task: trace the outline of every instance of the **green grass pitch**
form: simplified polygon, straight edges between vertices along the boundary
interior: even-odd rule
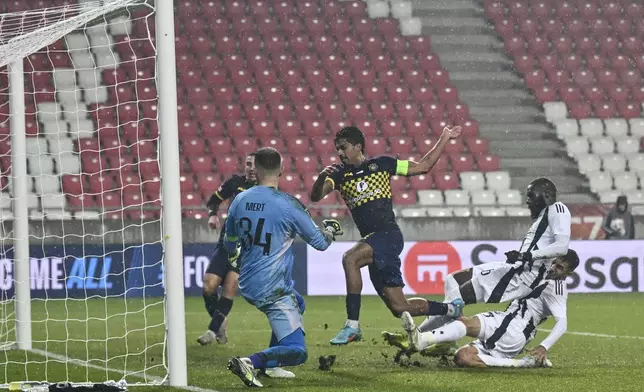
[[[309,360],[303,365],[292,369],[298,377],[293,380],[264,380],[264,385],[271,390],[307,392],[332,390],[339,391],[514,391],[644,391],[644,311],[642,306],[644,294],[616,294],[570,295],[568,332],[551,350],[552,369],[499,369],[471,370],[439,365],[438,358],[412,357],[420,363],[410,366],[402,366],[393,362],[396,350],[382,343],[380,332],[384,330],[400,330],[399,323],[376,297],[363,297],[361,317],[364,341],[343,347],[330,346],[328,342],[343,324],[345,317],[343,297],[308,297],[305,317]],[[42,355],[17,351],[0,352],[0,383],[23,380],[27,371],[33,380],[46,376],[53,381],[63,381],[67,375],[76,380],[121,379],[121,370],[146,370],[150,376],[162,376],[164,324],[162,304],[153,299],[144,303],[140,300],[99,299],[86,301],[32,301],[33,333],[36,342],[34,348],[89,362],[93,367],[82,366],[77,362],[46,361]],[[248,389],[225,368],[229,356],[245,356],[266,347],[270,334],[265,317],[240,298],[236,299],[229,321],[229,341],[227,345],[198,346],[196,339],[206,328],[208,321],[201,298],[186,298],[188,376],[190,385],[218,391],[235,391]],[[331,354],[338,356],[330,372],[318,370],[318,357]],[[466,308],[466,314],[506,307],[500,306],[479,305]],[[134,391],[173,390],[168,387],[131,387]],[[547,335],[541,330],[529,347],[536,345]],[[553,325],[550,319],[539,328],[548,329]],[[116,371],[97,370],[106,366]]]

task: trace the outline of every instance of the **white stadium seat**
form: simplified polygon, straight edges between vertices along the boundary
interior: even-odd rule
[[[96,66],[98,69],[115,68],[122,62],[118,53],[109,49],[105,49],[100,51],[94,50],[95,56]]]
[[[644,154],[640,153],[641,154],[636,154],[628,156],[628,163],[629,171],[636,173],[640,176],[640,179],[644,173]]]
[[[42,208],[45,209],[65,209],[66,205],[66,198],[64,194],[49,194],[41,198]]]
[[[595,193],[599,193],[613,189],[613,182],[612,177],[610,174],[602,172],[593,172],[587,173],[591,190]]]
[[[619,154],[610,154],[602,157],[602,161],[603,169],[608,172],[612,174],[624,172],[626,169],[626,159],[623,155]]]
[[[97,48],[101,49],[106,48],[111,48],[113,44],[113,39],[109,33],[103,32],[102,34],[90,35],[89,38],[92,50]]]
[[[624,192],[631,191],[637,189],[638,183],[638,178],[634,173],[624,172],[614,176],[614,185],[616,189]]]
[[[40,211],[36,209],[32,209],[30,210],[29,211],[29,220],[34,221],[42,221],[44,218],[44,214]]]
[[[73,122],[69,124],[70,128],[70,137],[74,140],[81,138],[93,138],[95,135],[95,126],[92,120],[86,119],[84,120],[78,120],[77,122]]]
[[[77,84],[76,73],[74,69],[70,68],[56,68],[53,72],[53,76],[54,86],[56,90],[69,90],[75,88]]]
[[[498,204],[502,206],[506,206],[521,205],[522,203],[521,193],[517,190],[511,189],[509,190],[497,190],[496,192]]]
[[[55,157],[59,174],[76,174],[80,173],[81,169],[81,164],[80,157],[77,153],[69,152],[65,152]]]
[[[71,138],[66,135],[62,137],[53,139],[53,138],[49,140],[49,150],[50,154],[55,155],[67,152],[74,152],[74,144]]]
[[[56,137],[60,134],[66,134],[68,129],[68,123],[63,120],[55,120],[53,121],[48,121],[43,123],[40,130],[40,134],[44,134],[45,137]]]
[[[54,121],[58,120],[62,118],[62,108],[60,104],[56,102],[42,102],[37,104],[37,117],[39,122]]]
[[[634,118],[629,120],[629,124],[630,134],[635,137],[644,137],[644,118]]]
[[[79,101],[67,102],[62,105],[62,115],[63,119],[69,122],[75,122],[81,119],[86,119],[89,117],[89,113],[87,105],[83,102],[79,102],[81,98],[80,90],[77,90],[78,96]]]
[[[604,204],[612,204],[616,202],[617,197],[623,194],[621,191],[611,190],[607,191],[605,191],[599,194],[600,202]]]
[[[47,195],[48,198],[50,194],[55,194],[60,192],[60,177],[56,175],[44,175],[40,176],[34,177],[34,189],[36,194],[43,195]]]
[[[424,217],[428,216],[425,208],[403,208],[401,211],[401,216],[407,218]]]
[[[620,138],[626,136],[628,133],[629,128],[628,124],[626,120],[621,118],[613,118],[609,119],[605,119],[604,123],[606,134],[614,138]]]
[[[426,212],[428,217],[451,217],[453,216],[453,212],[452,208],[446,207],[447,208],[427,207]]]
[[[640,149],[640,145],[639,140],[635,138],[630,137],[628,138],[624,138],[617,141],[617,151],[620,153],[628,156],[638,154]]]
[[[587,137],[578,136],[580,137],[572,137],[566,140],[566,147],[568,155],[574,158],[580,156],[588,154],[589,150],[589,143]]]
[[[491,172],[486,172],[485,175],[488,189],[497,190],[503,190],[510,189],[511,181],[509,173],[506,171],[495,171]]]
[[[11,195],[7,192],[0,192],[0,209],[9,210],[12,208],[12,200]]]
[[[126,16],[121,16],[110,20],[108,23],[108,29],[111,34],[116,36],[127,35],[131,33],[133,28],[133,21]]]
[[[14,216],[12,211],[10,210],[4,210],[0,209],[0,221],[12,221],[14,220]]]
[[[477,208],[477,214],[478,216],[487,217],[502,217],[506,215],[505,213],[505,209],[501,208],[491,207],[479,207],[481,208]]]
[[[79,51],[75,51],[71,52],[72,61],[76,69],[93,69],[95,66],[95,61],[93,55],[90,51],[84,50]]]
[[[496,204],[496,197],[494,191],[488,190],[481,190],[472,192],[471,197],[471,202],[473,205],[484,206],[491,206]]]
[[[102,81],[101,73],[99,69],[83,69],[78,71],[78,82],[79,86],[85,89],[90,89],[95,88],[101,85]]]
[[[466,171],[459,174],[461,186],[464,190],[480,190],[485,188],[485,178],[482,172]]]
[[[30,209],[34,209],[39,208],[39,200],[38,195],[37,195],[33,193],[28,193],[27,196],[27,208]]]
[[[472,211],[470,207],[457,207],[453,209],[453,214],[456,218],[457,217],[467,218],[472,216]]]
[[[70,105],[79,104],[82,99],[82,90],[74,86],[75,87],[68,88],[64,90],[57,90],[56,94],[58,102],[63,106],[63,108],[70,106]],[[64,119],[66,114],[63,114]],[[74,112],[68,109],[66,110]]]
[[[65,38],[67,48],[71,51],[84,50],[88,50],[90,46],[89,38],[83,34],[68,34]]]
[[[420,19],[415,17],[410,17],[412,18],[400,19],[400,25],[401,35],[406,36],[416,36],[421,35],[422,31],[422,23]]]
[[[376,2],[369,2],[367,5],[367,12],[370,18],[385,18],[389,16],[389,4],[385,1],[378,1]]]
[[[40,156],[31,156],[27,158],[28,164],[28,171],[30,175],[35,176],[39,176],[43,174],[54,174],[54,162],[50,155],[42,155]]]
[[[602,121],[599,119],[588,118],[590,119],[583,119],[579,120],[580,129],[582,136],[585,136],[591,139],[596,138],[603,136],[604,132],[604,127]]]
[[[411,2],[407,1],[391,1],[390,3],[391,13],[394,18],[399,19],[403,19],[412,17],[412,6]]]
[[[579,125],[576,119],[563,119],[556,121],[555,125],[557,136],[560,140],[565,140],[572,137],[579,136]]]
[[[567,118],[568,111],[565,102],[545,102],[543,105],[545,117],[548,122],[553,123],[557,122],[559,120]]]
[[[597,137],[599,138],[590,139],[592,153],[601,156],[608,155],[614,153],[615,149],[615,144],[612,138],[608,137]]]
[[[35,156],[49,153],[48,152],[48,144],[47,139],[38,137],[26,137],[26,154],[28,155]]]
[[[443,194],[440,190],[418,190],[418,196],[419,204],[424,205],[441,205],[444,203]]]
[[[641,205],[644,204],[644,191],[640,190],[633,190],[635,191],[631,191],[627,192],[627,196],[629,204]]]
[[[83,93],[84,101],[88,104],[104,103],[108,101],[108,90],[106,86],[99,86],[95,88],[87,88],[83,89]]]
[[[602,160],[599,156],[592,154],[587,154],[577,158],[580,173],[585,174],[587,173],[601,170],[601,164]]]
[[[470,205],[470,199],[469,195],[467,191],[451,189],[444,191],[445,201],[446,204],[452,206],[465,206]]]
[[[524,207],[507,207],[506,210],[506,214],[511,217],[529,217],[531,213],[529,209]]]

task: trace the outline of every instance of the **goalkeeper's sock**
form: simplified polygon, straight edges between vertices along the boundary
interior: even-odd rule
[[[207,311],[211,318],[214,317],[215,312],[218,304],[219,298],[218,294],[216,292],[214,293],[209,295],[205,293],[202,294],[204,299],[205,307]]]
[[[350,321],[358,321],[359,319],[361,303],[361,294],[347,293],[345,301],[346,301],[347,319]]]
[[[304,334],[301,328],[298,329],[286,337],[279,341],[278,345],[267,349],[249,356],[249,358],[256,369],[262,369],[284,366],[293,366],[301,364],[305,362],[308,356],[304,338]]]
[[[208,328],[212,331],[216,333],[218,332],[223,322],[229,313],[234,302],[230,299],[222,296],[219,300],[215,311]]]

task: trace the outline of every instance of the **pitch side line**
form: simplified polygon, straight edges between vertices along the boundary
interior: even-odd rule
[[[163,378],[157,376],[140,374],[143,372],[137,372],[127,373],[120,369],[108,368],[89,363],[86,361],[42,350],[36,349],[31,349],[29,351],[47,358],[51,358],[63,362],[65,362],[82,367],[86,367],[100,370],[104,370],[145,380],[149,380],[157,382],[162,382]],[[174,387],[176,388],[196,392],[218,392],[220,391],[194,386],[187,386],[185,387]],[[162,385],[165,387],[171,387],[168,385]]]
[[[567,331],[565,334],[580,336],[596,337],[600,338],[617,339],[627,339],[644,340],[644,336],[613,335],[597,333],[583,332]],[[537,329],[538,331],[545,332],[551,332],[551,329]]]

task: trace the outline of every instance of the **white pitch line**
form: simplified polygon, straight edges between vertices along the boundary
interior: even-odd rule
[[[567,331],[566,334],[572,335],[583,336],[603,338],[614,339],[627,339],[644,340],[644,336],[637,336],[619,335],[601,334],[599,333],[583,332]],[[551,329],[537,329],[538,331],[545,332],[551,332]]]
[[[156,376],[139,374],[142,372],[130,373],[124,372],[123,370],[103,367],[93,364],[83,360],[69,357],[38,349],[31,349],[30,352],[60,361],[70,363],[78,366],[91,368],[99,370],[104,370],[145,380],[149,380],[157,382],[162,382],[163,378]],[[220,391],[194,386],[188,386],[184,387],[178,386],[177,388],[194,392],[218,392]],[[168,384],[163,386],[169,386]]]

